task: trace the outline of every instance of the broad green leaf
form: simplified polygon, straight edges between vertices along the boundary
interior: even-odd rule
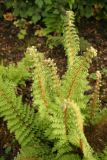
[[[26,34],[26,30],[25,29],[21,29],[20,32],[21,34],[25,35]]]
[[[46,7],[45,11],[47,11],[51,9],[52,9],[53,5],[54,4],[51,4]]]
[[[53,13],[54,14],[59,14],[58,10],[56,8]]]
[[[19,33],[18,36],[19,39],[24,39],[24,35],[23,35]]]
[[[0,159],[1,160],[5,160],[5,157],[3,155]]]
[[[41,8],[43,5],[43,0],[35,0],[35,4],[36,4]]]
[[[86,15],[85,13],[85,17],[89,18],[90,17],[92,16],[94,12],[94,8],[90,6],[86,6],[85,11]]]
[[[9,0],[6,4],[7,8],[10,8],[12,6],[12,2],[10,1]]]
[[[96,74],[97,73],[94,73],[90,74],[89,78],[92,79],[96,80],[97,79]]]
[[[33,14],[33,10],[34,8],[32,6],[31,9],[30,7],[28,11],[27,9],[27,14],[30,16],[34,15]]]
[[[6,155],[7,154],[11,151],[11,146],[7,147],[7,149],[5,151]]]
[[[52,1],[50,0],[45,0],[43,1],[47,4],[52,4]]]
[[[38,22],[37,21],[41,19],[41,16],[39,15],[34,15],[36,16],[32,16],[32,20],[34,24]]]

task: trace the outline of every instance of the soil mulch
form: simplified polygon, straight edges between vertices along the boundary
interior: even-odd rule
[[[14,63],[16,64],[20,61],[25,57],[24,52],[25,52],[27,47],[32,46],[37,46],[38,51],[43,52],[46,59],[50,58],[54,60],[58,69],[58,74],[61,79],[62,76],[65,72],[67,68],[67,57],[65,56],[65,52],[62,46],[54,47],[53,49],[49,49],[49,48],[46,44],[47,37],[40,37],[34,36],[35,28],[40,24],[34,25],[29,25],[27,28],[27,35],[26,35],[24,40],[19,40],[17,36],[19,32],[19,28],[16,27],[13,23],[14,19],[13,21],[6,21],[3,17],[1,18],[0,19],[0,62],[3,58],[4,65],[7,66],[10,64]],[[103,20],[97,21],[92,17],[88,19],[82,17],[81,23],[74,22],[76,23],[74,24],[78,27],[79,33],[77,34],[81,37],[84,37],[87,41],[91,43],[94,48],[98,50],[98,54],[96,59],[93,58],[89,70],[89,74],[94,73],[98,70],[102,71],[102,69],[107,67],[107,20]],[[20,146],[17,141],[14,144],[13,141],[15,138],[13,133],[10,134],[9,130],[7,129],[6,122],[3,121],[3,118],[0,118],[0,157],[4,155],[6,160],[13,160],[19,150]],[[103,128],[98,128],[96,131],[94,126],[90,129],[86,127],[84,128],[87,139],[89,143],[94,149],[97,152],[102,151],[107,141],[107,124],[101,127]],[[16,92],[16,95],[23,95],[23,104],[28,103],[32,107],[31,87],[32,83],[32,79],[26,81],[26,87],[22,85],[19,85]],[[107,74],[103,74],[101,83],[102,85],[99,92],[100,92],[100,97],[101,103],[100,107],[102,108],[106,107],[107,99]],[[87,94],[92,93],[93,93],[95,86],[96,80],[90,79],[87,77],[92,88]],[[12,12],[12,9],[8,10],[6,8],[2,3],[3,15],[7,12]],[[8,147],[11,146],[12,148],[10,153],[8,154],[5,153],[6,148]],[[80,54],[82,55],[81,51]]]

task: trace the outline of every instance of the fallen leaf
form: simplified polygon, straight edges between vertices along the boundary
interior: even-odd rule
[[[34,35],[38,35],[39,37],[46,36],[44,35],[43,34],[43,28],[40,28],[40,30],[37,30],[34,34]]]
[[[10,21],[14,20],[13,19],[13,13],[7,12],[7,13],[3,15],[4,19]]]

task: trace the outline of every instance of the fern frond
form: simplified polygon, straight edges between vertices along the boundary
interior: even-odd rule
[[[75,61],[75,57],[78,53],[79,49],[79,38],[76,33],[74,26],[74,13],[69,11],[65,12],[68,14],[65,16],[63,27],[64,44],[64,48],[66,52],[66,54],[68,57],[68,66],[70,69],[73,64],[74,66]]]
[[[25,81],[27,78],[28,80],[30,76],[31,78],[31,73],[29,72],[28,71],[25,67],[25,64],[21,62],[18,62],[18,66],[16,67],[15,68],[15,64],[10,64],[9,66],[5,67],[4,68],[3,63],[1,63],[0,70],[0,75],[3,79],[3,80],[7,79],[8,81],[12,81],[14,86],[15,87],[20,84],[21,84],[25,85]]]
[[[89,50],[87,50],[87,52],[86,56],[82,57],[79,57],[75,58],[77,63],[76,64],[76,65],[70,68],[68,68],[67,72],[65,74],[62,79],[62,86],[60,88],[62,95],[60,95],[64,98],[62,99],[70,99],[70,101],[75,100],[73,101],[82,108],[85,108],[86,104],[89,100],[89,96],[85,95],[84,94],[85,91],[91,88],[88,84],[89,83],[86,79],[86,77],[88,74],[89,62],[90,64],[90,59],[93,55],[92,54],[91,49]],[[90,94],[90,98],[92,97]]]
[[[20,153],[17,154],[17,157],[14,158],[14,160],[19,160],[26,159],[30,157],[31,160],[36,160],[34,159],[40,160],[38,159],[44,160],[48,160],[46,159],[51,160],[56,157],[55,156],[54,154],[51,154],[51,148],[50,148],[46,145],[44,145],[41,141],[41,147],[40,144],[39,146],[40,142],[39,140],[37,143],[36,141],[36,145],[34,144],[30,146],[26,146],[21,149],[20,148]]]
[[[73,122],[75,126],[76,127],[74,127],[76,131],[78,134],[77,142],[79,143],[81,151],[85,154],[83,155],[89,159],[93,159],[94,160],[93,156],[92,155],[93,151],[89,145],[83,131],[83,119],[84,119],[82,115],[81,114],[79,105],[78,107],[74,102],[70,102],[66,100],[65,100],[64,104],[65,103],[67,107],[66,106],[65,112],[67,112],[69,116],[70,112],[72,117],[73,117],[71,121],[73,121]],[[72,144],[72,137],[71,139],[72,135],[72,126],[70,126],[68,127],[71,129],[68,133],[70,139],[69,140]],[[72,118],[68,116],[67,119],[67,120]],[[73,124],[69,122],[70,125]],[[71,134],[71,138],[70,136]]]
[[[100,103],[99,96],[99,92],[101,79],[101,75],[100,71],[97,71],[96,73],[97,79],[95,87],[94,93],[92,97],[92,99],[88,105],[86,109],[83,113],[85,114],[86,120],[87,121],[85,121],[87,125],[93,124],[91,125],[97,125],[99,126],[104,123],[107,119],[107,109],[105,108],[101,110],[99,107]]]
[[[61,19],[60,15],[59,14],[59,18],[57,14],[56,15],[54,14],[53,16],[53,13],[51,13],[47,16],[49,17],[44,18],[43,21],[43,23],[44,21],[47,28],[45,28],[43,34],[45,35],[46,33],[46,35],[52,32],[56,31],[56,33],[60,34],[62,30],[62,26],[63,22]]]
[[[35,48],[35,53],[33,49],[34,48],[30,48],[29,50],[33,57],[34,57],[33,61],[35,62],[33,67],[35,67],[35,69],[32,74],[33,76],[33,80],[34,80],[32,88],[34,97],[33,102],[34,100],[33,104],[36,105],[45,104],[47,109],[49,104],[50,103],[55,100],[54,99],[53,97],[57,96],[58,94],[61,95],[57,92],[59,92],[60,81],[58,75],[55,73],[57,73],[57,69],[51,59],[46,60],[44,59],[44,55],[42,53],[38,53],[38,52]],[[35,89],[36,87],[36,91]]]
[[[8,129],[10,129],[10,133],[14,131],[15,131],[15,136],[16,138],[22,146],[24,146],[29,143],[30,144],[32,143],[34,135],[34,131],[33,129],[35,125],[36,117],[36,115],[34,113],[34,108],[31,112],[30,109],[31,108],[27,105],[22,105],[22,97],[20,98],[16,98],[15,91],[14,93],[14,88],[12,87],[13,83],[10,81],[9,83],[6,79],[5,82],[1,77],[0,80],[0,85],[1,83],[0,90],[0,109],[0,117],[4,116],[4,120],[6,120],[8,121],[7,124]],[[33,118],[32,116],[33,114]]]
[[[50,40],[52,40],[54,46],[54,44],[56,44],[58,45],[56,46],[61,45],[64,43],[64,37],[62,36],[57,35],[59,36],[55,36],[47,35],[46,37],[48,38],[48,42]]]

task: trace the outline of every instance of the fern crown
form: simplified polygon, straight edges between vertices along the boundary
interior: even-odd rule
[[[81,158],[79,154],[76,154],[79,147],[81,152],[83,160],[96,160],[93,149],[90,146],[85,136],[84,131],[84,125],[97,124],[99,123],[99,126],[102,122],[102,117],[106,116],[106,113],[102,111],[102,116],[98,116],[99,112],[97,105],[99,104],[99,100],[97,95],[100,87],[101,75],[99,71],[96,72],[97,76],[96,87],[95,91],[93,95],[86,95],[83,93],[91,88],[86,79],[88,75],[88,70],[92,57],[97,55],[97,51],[92,47],[84,52],[84,56],[78,56],[79,46],[79,38],[75,32],[74,21],[74,15],[72,11],[67,11],[63,23],[63,35],[64,39],[63,43],[66,54],[68,58],[68,67],[66,72],[63,76],[61,81],[59,77],[58,78],[56,64],[50,59],[46,60],[44,57],[44,54],[37,51],[36,47],[32,47],[28,48],[25,54],[26,56],[20,63],[19,61],[17,67],[13,64],[6,68],[1,63],[0,70],[0,117],[4,117],[4,121],[7,121],[7,126],[10,131],[10,133],[14,132],[15,136],[22,148],[20,152],[15,159],[17,160],[27,158],[45,160],[64,160],[64,158],[67,160],[80,160]],[[28,77],[32,77],[33,81],[32,88],[33,104],[33,108],[26,104],[22,105],[22,96],[16,97],[15,92],[19,84],[25,85],[25,80],[30,78]],[[89,103],[88,110],[86,106],[90,99],[93,99],[92,103]]]

